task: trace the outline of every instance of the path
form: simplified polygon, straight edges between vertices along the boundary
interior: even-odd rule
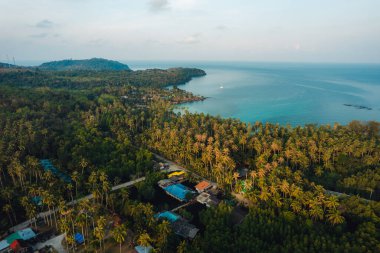
[[[177,171],[179,170],[184,171],[190,174],[192,174],[199,178],[208,182],[214,186],[217,186],[217,183],[209,180],[194,172],[185,168],[180,165],[179,164],[167,159],[156,153],[152,152],[151,152],[156,158],[168,164],[169,166],[168,172]]]
[[[54,247],[54,249],[56,249],[58,253],[65,253],[67,252],[65,248],[64,248],[62,244],[62,242],[63,238],[64,240],[65,234],[61,234],[61,235],[55,237],[51,239],[41,243],[37,243],[34,247],[35,250],[38,250],[50,245]]]
[[[111,188],[111,191],[115,191],[124,188],[129,187],[135,184],[145,180],[145,176],[137,179],[126,182],[118,185]],[[10,228],[9,230],[14,232],[25,228],[29,226],[33,223],[35,219],[30,219]],[[93,198],[93,194],[89,194],[89,195],[66,203],[66,205],[72,205],[76,204],[81,201],[88,199],[92,199]],[[37,219],[42,218],[44,218],[50,215],[54,212],[58,210],[56,209],[52,210],[39,213],[36,217]]]

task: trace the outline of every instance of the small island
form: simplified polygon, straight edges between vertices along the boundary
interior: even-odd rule
[[[372,110],[372,108],[365,106],[360,105],[348,104],[342,104],[345,106],[349,107],[353,107],[357,109],[364,110]]]

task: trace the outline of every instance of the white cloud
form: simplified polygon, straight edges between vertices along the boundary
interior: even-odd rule
[[[149,2],[149,6],[150,10],[155,12],[156,11],[161,11],[168,10],[169,8],[169,1],[167,0],[150,0]]]
[[[55,25],[52,21],[45,19],[40,21],[35,25],[35,27],[40,28],[51,28]]]
[[[196,34],[194,34],[186,37],[181,40],[177,41],[181,44],[195,44],[200,43],[200,34],[198,33]]]
[[[293,46],[294,50],[299,51],[302,47],[302,45],[298,42],[296,42]]]

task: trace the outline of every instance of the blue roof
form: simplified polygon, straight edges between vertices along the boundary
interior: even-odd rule
[[[36,235],[34,231],[30,228],[26,228],[18,231],[14,233],[13,233],[7,237],[5,239],[8,244],[12,244],[15,240],[19,240],[20,239],[25,240],[25,241],[33,238],[37,236]]]
[[[148,253],[152,251],[150,250],[154,249],[150,246],[147,247],[143,246],[139,246],[141,245],[137,246],[136,245],[135,250],[139,253]]]
[[[181,184],[175,184],[168,186],[163,189],[168,192],[170,194],[174,196],[182,201],[186,201],[186,194],[193,191],[190,190],[185,186]]]
[[[76,233],[74,237],[76,242],[79,244],[85,243],[84,242],[84,238],[82,234],[80,233]]]
[[[56,168],[53,166],[49,159],[41,159],[40,162],[42,166],[45,171],[51,171],[53,175],[57,176],[58,177],[62,180],[67,183],[71,183],[71,178],[67,175],[65,173],[61,172]]]
[[[28,240],[32,238],[36,237],[36,235],[34,231],[30,228],[26,228],[26,229],[21,230],[17,232],[20,235],[21,239],[26,240]]]
[[[176,221],[181,218],[180,217],[180,216],[172,212],[168,211],[165,211],[160,213],[156,215],[155,216],[155,217],[160,219],[165,218],[171,222],[171,223]]]
[[[6,240],[2,240],[1,242],[0,240],[0,251],[9,247],[10,245]]]

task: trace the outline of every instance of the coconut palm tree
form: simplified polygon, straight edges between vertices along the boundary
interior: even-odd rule
[[[75,191],[76,195],[74,196],[78,197],[78,187],[79,177],[79,173],[76,171],[75,171],[71,174],[71,178],[75,183]]]
[[[112,231],[112,235],[114,239],[119,245],[120,253],[122,252],[121,247],[122,244],[125,240],[126,235],[127,237],[127,229],[125,225],[126,224],[121,224],[123,225],[116,226]]]
[[[2,209],[5,213],[7,213],[9,220],[11,225],[13,226],[13,221],[11,215],[12,210],[12,206],[9,204],[5,204]]]
[[[178,245],[177,249],[177,253],[185,253],[187,245],[185,240],[184,240]]]
[[[142,246],[145,247],[145,253],[147,253],[147,250],[150,245],[150,244],[152,241],[152,240],[148,233],[144,231],[142,234],[141,233],[137,240],[137,243]]]
[[[343,223],[345,219],[344,218],[341,214],[339,210],[335,209],[331,209],[327,212],[329,213],[326,215],[328,220],[331,224],[335,225]]]
[[[165,220],[160,224],[158,226],[158,233],[159,235],[158,240],[158,244],[160,249],[165,249],[167,243],[167,239],[171,231],[170,227],[170,223],[166,220]]]

